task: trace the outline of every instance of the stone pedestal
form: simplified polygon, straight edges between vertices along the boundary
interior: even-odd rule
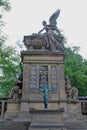
[[[30,109],[30,113],[32,116],[31,124],[30,125],[28,129],[29,130],[48,130],[49,128],[49,130],[53,129],[57,130],[61,130],[61,129],[65,130],[64,127],[65,129],[63,122],[63,116],[64,108],[60,108],[59,110],[43,110],[45,109],[41,110]]]
[[[17,101],[16,101],[11,100],[7,102],[7,109],[5,113],[5,117],[4,115],[5,119],[11,119],[19,117],[18,116],[18,115],[20,108],[20,103]]]
[[[47,77],[46,81],[47,79],[48,85],[49,87],[53,87],[54,89],[54,91],[53,92],[49,92],[48,97],[48,109],[58,109],[62,107],[66,107],[65,103],[58,103],[58,100],[62,100],[66,99],[65,90],[64,72],[64,65],[63,67],[64,61],[64,57],[65,53],[51,52],[47,51],[43,52],[39,51],[23,51],[21,52],[23,63],[23,89],[22,100],[28,100],[28,103],[21,103],[21,109],[20,107],[21,112],[23,110],[29,111],[30,108],[39,109],[44,109],[44,105],[43,92],[38,91],[38,89],[40,86],[41,79],[41,75],[42,75],[48,76]],[[40,70],[40,67],[44,67],[44,65],[47,70],[45,71],[47,72],[43,71],[43,75],[42,73],[42,70]],[[27,105],[24,105],[25,104]]]

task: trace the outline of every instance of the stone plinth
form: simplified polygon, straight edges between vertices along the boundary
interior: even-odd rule
[[[17,101],[15,101],[11,100],[7,102],[7,109],[5,113],[5,118],[8,119],[17,118],[18,117],[18,113],[20,109],[20,103]]]
[[[58,100],[62,99],[61,100],[66,98],[65,93],[65,92],[64,69],[63,65],[64,63],[64,59],[65,53],[61,52],[57,52],[43,51],[43,52],[39,50],[30,51],[31,50],[27,51],[23,51],[21,52],[23,64],[23,89],[22,100],[29,100],[28,111],[30,107],[37,109],[41,108],[42,110],[44,107],[44,103],[43,105],[44,100],[43,97],[43,93],[38,91],[38,89],[40,85],[40,75],[41,77],[40,70],[40,66],[43,67],[43,66],[47,67],[47,79],[48,85],[49,87],[53,87],[56,89],[52,92],[49,92],[48,97],[48,105],[49,109],[59,109],[60,107],[60,103],[59,105]],[[32,78],[32,77],[36,76],[35,79],[35,81],[32,82]],[[54,103],[54,105],[51,104]],[[23,105],[20,106],[23,107]],[[64,105],[65,108],[65,103]],[[61,105],[62,106],[63,108],[63,105]],[[31,81],[32,83],[31,85]],[[33,74],[34,73],[36,74]]]
[[[51,129],[62,130],[60,129],[65,128],[63,122],[63,116],[64,108],[61,108],[57,110],[43,110],[45,109],[40,110],[30,109],[29,111],[32,116],[31,125],[29,126],[29,130],[35,130],[39,129],[44,130],[42,129],[46,130]]]

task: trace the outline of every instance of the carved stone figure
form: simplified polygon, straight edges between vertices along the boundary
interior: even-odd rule
[[[64,51],[64,47],[62,43],[60,41],[59,36],[60,38],[60,34],[58,30],[58,29],[55,28],[54,30],[50,27],[47,33],[48,34],[49,44],[50,48],[53,52],[62,50],[63,51]]]
[[[41,33],[45,28],[46,32],[46,33],[43,34],[44,37],[47,43],[47,46],[45,46],[53,51],[58,51],[60,50],[64,51],[64,47],[61,40],[60,35],[60,31],[58,30],[56,26],[53,26],[47,25],[45,26],[44,27],[44,28],[38,32],[38,35],[41,35]]]
[[[28,50],[33,51],[31,50],[40,49],[38,50],[42,49],[42,51],[46,51],[57,52],[65,52],[65,49],[63,45],[63,41],[62,43],[63,39],[61,35],[60,36],[60,31],[58,29],[56,25],[57,25],[57,19],[60,13],[60,11],[58,8],[51,16],[49,19],[49,24],[46,23],[46,21],[42,21],[43,28],[37,33],[35,33],[29,36],[24,36],[24,43]]]
[[[71,100],[77,100],[78,98],[78,89],[76,87],[72,87],[70,83],[70,80],[68,76],[66,76],[65,81],[65,89],[67,96],[68,99]]]
[[[49,19],[49,25],[46,24],[46,21],[43,21],[42,24],[44,26],[43,29],[41,29],[38,33],[38,35],[42,35],[42,32],[45,30],[46,31],[45,36],[45,38],[48,44],[47,45],[49,48],[50,49],[53,51],[57,51],[61,50],[64,51],[64,47],[61,40],[60,32],[57,28],[56,24],[57,24],[56,20],[58,17],[60,12],[59,8]]]
[[[49,19],[49,25],[47,25],[46,21],[42,21],[42,25],[45,27],[41,30],[40,30],[38,34],[39,34],[45,29],[47,33],[48,31],[50,26],[51,28],[52,26],[52,30],[57,30],[59,34],[59,31],[57,29],[56,24],[57,26],[57,21],[56,21],[60,13],[60,10],[58,8],[57,11],[53,13]],[[55,29],[55,27],[56,27],[56,28]]]
[[[18,79],[13,87],[10,92],[8,96],[8,98],[16,100],[16,99],[20,99],[22,95],[22,73],[18,78]]]
[[[8,97],[12,99],[18,99],[19,97],[19,86],[15,85],[11,90],[9,96]]]

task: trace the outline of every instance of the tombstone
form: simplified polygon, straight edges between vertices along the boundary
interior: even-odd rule
[[[63,43],[63,38],[59,30],[56,25],[57,25],[57,19],[59,15],[60,11],[59,8],[49,19],[49,24],[47,24],[46,21],[42,21],[43,27],[38,33],[32,33],[34,34],[28,36],[24,36],[24,40],[23,40],[25,47],[26,45],[26,49],[25,51],[21,51],[21,55],[23,67],[23,72],[12,89],[10,95],[9,93],[9,98],[10,98],[7,102],[7,110],[4,117],[5,119],[12,120],[12,124],[12,129],[14,124],[14,130],[16,129],[21,130],[21,129],[26,130],[70,130],[67,128],[71,127],[67,121],[71,123],[77,119],[74,115],[76,114],[76,116],[81,112],[80,107],[80,103],[79,103],[72,98],[72,100],[68,100],[68,98],[66,86],[70,86],[70,84],[66,83],[64,76],[64,60],[66,53]],[[76,98],[77,100],[77,95]]]
[[[22,51],[21,54],[23,65],[23,86],[21,103],[19,116],[20,118],[25,117],[27,120],[29,117],[31,121],[31,117],[32,119],[31,124],[29,128],[29,130],[34,129],[40,129],[40,127],[43,127],[43,129],[47,129],[53,127],[51,126],[56,127],[61,125],[61,127],[56,129],[60,130],[60,128],[63,128],[63,114],[65,110],[66,112],[66,103],[60,102],[66,99],[65,88],[64,69],[64,65],[65,49],[63,45],[63,43],[59,30],[58,30],[56,25],[49,24],[51,25],[44,25],[44,28],[37,33],[28,36],[24,36],[24,45],[25,45],[27,49],[26,51]],[[56,19],[53,18],[55,22]],[[45,30],[44,34],[43,30]],[[58,13],[60,12],[55,12]],[[36,126],[37,128],[34,127]]]

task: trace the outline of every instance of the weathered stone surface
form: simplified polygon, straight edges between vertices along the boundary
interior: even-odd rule
[[[16,101],[12,101],[10,100],[7,104],[7,109],[4,116],[6,120],[7,119],[12,118],[10,119],[17,117],[18,115],[19,110],[20,106],[20,103]]]
[[[0,104],[0,130],[87,130],[87,115],[85,115],[87,110],[86,111],[87,105],[87,98],[82,104],[82,101],[70,100],[67,99],[67,95],[65,87],[64,68],[64,58],[66,53],[63,44],[63,38],[60,34],[60,32],[57,28],[56,23],[56,19],[58,16],[60,11],[58,10],[51,16],[50,21],[50,25],[47,25],[45,21],[43,23],[44,28],[37,33],[39,34],[33,34],[29,36],[24,36],[24,43],[27,49],[26,51],[22,51],[21,54],[22,61],[23,65],[23,72],[19,77],[16,83],[16,90],[14,86],[9,97],[10,99],[6,98],[5,102],[1,101]],[[44,30],[47,32],[43,33],[43,31]],[[20,93],[21,92],[21,96],[19,96]],[[20,91],[19,90],[20,88],[22,90]],[[83,110],[80,109],[83,107]],[[47,106],[46,108],[46,104],[47,102]],[[18,82],[21,81],[20,83]]]
[[[16,122],[9,120],[11,121],[7,120],[3,120],[2,123],[0,120],[0,130],[28,130],[29,122],[22,122],[18,121]]]

